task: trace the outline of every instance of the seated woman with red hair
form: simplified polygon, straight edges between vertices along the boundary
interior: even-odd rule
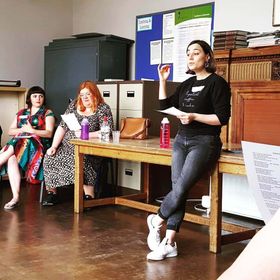
[[[74,145],[70,143],[70,139],[76,138],[80,138],[80,131],[71,131],[62,119],[55,133],[52,145],[47,151],[44,161],[44,174],[46,187],[48,194],[46,198],[43,202],[43,206],[51,206],[57,203],[57,188],[64,186],[69,186],[74,184],[74,174],[75,170],[74,155]],[[70,103],[65,113],[66,114],[73,113],[80,124],[85,117],[89,123],[89,138],[95,138],[99,137],[100,127],[106,115],[107,119],[112,131],[113,125],[113,119],[111,109],[104,101],[100,93],[96,84],[91,81],[85,81],[80,84],[76,99]],[[92,199],[94,196],[94,186],[96,186],[97,174],[102,158],[85,155],[84,160],[84,187],[85,199]]]

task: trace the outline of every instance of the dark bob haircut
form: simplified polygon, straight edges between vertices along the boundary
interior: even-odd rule
[[[194,44],[198,44],[203,50],[206,55],[209,55],[209,59],[207,64],[205,66],[206,71],[210,73],[214,73],[216,72],[216,68],[214,56],[213,52],[209,44],[206,42],[202,40],[192,40],[187,47],[186,52],[187,52],[190,46]],[[190,74],[194,74],[192,71],[188,70],[187,73]]]
[[[42,94],[44,96],[44,100],[43,105],[47,104],[46,103],[46,95],[44,89],[40,88],[42,87],[36,86],[34,86],[30,88],[27,93],[26,98],[26,103],[29,109],[30,107],[31,109],[32,104],[31,102],[31,98],[30,98],[32,94]]]

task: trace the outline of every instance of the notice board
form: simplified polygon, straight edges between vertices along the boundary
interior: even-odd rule
[[[204,40],[212,46],[212,37],[214,21],[214,3],[211,3],[155,13],[136,17],[136,29],[135,80],[147,79],[158,80],[157,68],[159,63],[171,65],[171,74],[168,80],[179,82],[184,81],[187,77],[185,73],[187,69],[186,60],[186,47],[192,40],[199,39]]]

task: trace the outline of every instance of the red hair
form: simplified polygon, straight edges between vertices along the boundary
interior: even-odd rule
[[[92,109],[94,113],[100,104],[104,103],[104,100],[97,86],[94,82],[90,81],[85,81],[80,84],[77,96],[77,107],[80,111],[84,112],[86,110],[85,106],[84,106],[80,95],[80,91],[85,88],[86,88],[91,92],[93,100]]]

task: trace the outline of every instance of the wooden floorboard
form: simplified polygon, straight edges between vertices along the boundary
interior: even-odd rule
[[[30,280],[41,279],[61,280],[66,279],[84,279],[104,280],[113,279],[146,279],[150,280],[167,279],[214,280],[232,263],[246,245],[244,242],[223,246],[222,253],[216,255],[208,251],[208,227],[184,222],[177,239],[179,253],[178,257],[159,262],[146,261],[146,256],[149,251],[146,243],[147,233],[146,218],[148,214],[144,211],[121,206],[107,206],[95,207],[79,215],[73,213],[73,192],[65,190],[60,193],[62,202],[54,207],[42,207],[39,203],[39,196],[40,186],[22,186],[21,202],[18,208],[12,211],[3,211],[3,205],[12,197],[7,181],[0,183],[1,190],[0,229],[0,279],[26,279]]]

